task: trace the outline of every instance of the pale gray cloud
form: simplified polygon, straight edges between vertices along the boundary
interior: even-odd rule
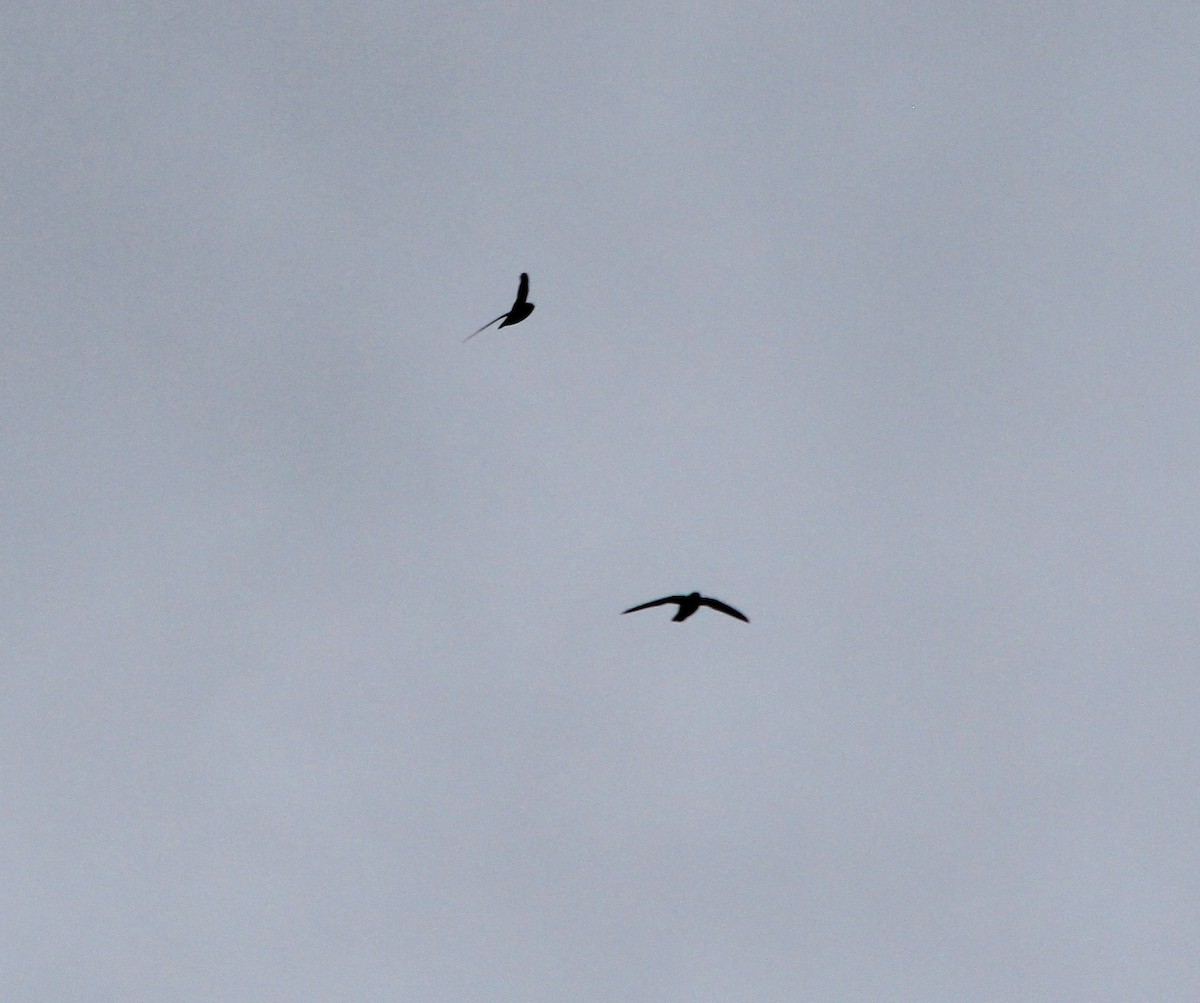
[[[1185,1000],[1199,980],[1197,633],[1197,264],[1196,15],[1170,5],[1059,8],[656,5],[594,13],[479,3],[449,7],[45,5],[6,15],[3,46],[3,374],[0,743],[3,804],[0,983],[28,999]],[[618,615],[644,598],[695,590],[727,600],[752,619]],[[462,344],[461,337],[503,305],[526,270],[538,309],[525,323]]]

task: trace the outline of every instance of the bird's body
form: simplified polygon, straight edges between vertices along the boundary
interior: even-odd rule
[[[716,599],[701,596],[697,591],[686,595],[669,596],[639,605],[623,611],[623,614],[629,613],[664,604],[673,603],[678,605],[678,609],[671,622],[681,622],[689,618],[702,606],[707,606],[725,614],[748,623],[748,618],[736,609]]]
[[[464,340],[469,340],[498,321],[503,321],[498,325],[501,328],[519,323],[532,313],[535,305],[528,301],[529,277],[527,273],[521,273],[517,297],[509,311],[501,315],[479,329]]]

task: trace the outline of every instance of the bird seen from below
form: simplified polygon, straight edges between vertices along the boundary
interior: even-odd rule
[[[678,610],[672,618],[672,622],[682,622],[691,616],[702,606],[707,606],[730,616],[748,623],[748,618],[742,613],[728,605],[714,598],[701,596],[697,591],[685,596],[681,595],[669,596],[635,606],[624,611],[622,615],[660,605],[673,603],[678,605]]]
[[[465,342],[498,321],[504,321],[499,326],[501,328],[519,323],[532,313],[535,305],[528,301],[529,283],[529,275],[521,272],[516,300],[510,310],[491,321],[463,340]]]

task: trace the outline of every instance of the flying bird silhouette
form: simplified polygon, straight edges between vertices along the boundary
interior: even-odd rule
[[[691,616],[702,606],[706,606],[748,623],[748,618],[739,611],[724,603],[713,598],[701,596],[697,591],[685,596],[679,595],[665,597],[633,607],[624,611],[622,615],[656,606],[671,603],[677,604],[679,608],[671,620],[675,622],[682,622]]]
[[[463,340],[465,342],[498,321],[502,321],[500,328],[516,324],[527,318],[533,311],[535,305],[527,300],[529,288],[529,277],[527,273],[521,273],[516,300],[508,312],[502,314]]]

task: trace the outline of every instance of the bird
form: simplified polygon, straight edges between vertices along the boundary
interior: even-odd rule
[[[624,611],[622,615],[652,607],[670,603],[678,604],[678,610],[672,618],[672,622],[681,622],[687,619],[697,611],[700,606],[706,606],[748,623],[749,619],[739,611],[716,599],[702,596],[697,591],[685,596],[681,595],[669,596],[635,606]]]
[[[521,273],[517,295],[513,305],[508,312],[502,314],[464,339],[464,343],[499,320],[504,322],[500,324],[501,328],[519,323],[526,318],[533,312],[535,305],[527,300],[529,288],[529,277],[527,273]]]

